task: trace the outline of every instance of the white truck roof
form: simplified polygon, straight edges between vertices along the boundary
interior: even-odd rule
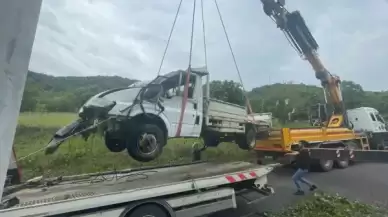
[[[359,108],[349,109],[346,111],[354,111],[363,110],[369,112],[375,113],[377,112],[378,114],[378,110],[374,109],[376,108],[368,107],[357,107]]]

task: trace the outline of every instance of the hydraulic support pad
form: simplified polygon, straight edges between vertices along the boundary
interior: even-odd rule
[[[373,162],[388,163],[388,151],[384,150],[363,150],[341,149],[329,149],[317,148],[308,149],[311,158],[317,159],[336,160],[346,160],[348,159],[353,161],[368,162]]]

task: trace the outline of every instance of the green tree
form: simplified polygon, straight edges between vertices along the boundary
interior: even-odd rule
[[[241,85],[241,84],[238,83],[230,80],[230,81],[225,80],[223,81],[212,81],[210,84],[210,96],[213,98],[240,105],[245,105],[245,99]]]
[[[341,86],[342,91],[343,99],[347,108],[350,109],[350,108],[354,108],[362,106],[364,98],[365,98],[365,93],[361,85],[355,83],[351,81],[342,81]]]
[[[27,85],[24,90],[23,96],[22,99],[20,111],[24,112],[27,111],[34,111],[35,109],[35,107],[38,101],[40,91],[41,91],[38,85]]]

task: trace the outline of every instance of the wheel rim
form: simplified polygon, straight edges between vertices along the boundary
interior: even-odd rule
[[[328,160],[324,162],[324,165],[326,168],[330,167],[332,162],[329,160]]]
[[[151,134],[144,133],[146,134],[141,135],[138,140],[138,148],[141,153],[146,154],[151,154],[156,151],[157,147],[157,141],[155,135]]]
[[[256,143],[255,137],[255,133],[253,132],[254,133],[250,133],[248,137],[249,141],[249,147],[252,149],[255,147]]]
[[[253,149],[254,148],[256,143],[254,139],[250,142],[250,148]]]

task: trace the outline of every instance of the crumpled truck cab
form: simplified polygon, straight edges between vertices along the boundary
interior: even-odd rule
[[[153,160],[160,155],[169,138],[196,138],[203,137],[205,145],[209,147],[216,147],[219,143],[235,141],[242,149],[249,150],[254,147],[257,131],[263,132],[268,131],[270,126],[267,121],[256,120],[252,115],[248,115],[246,107],[210,98],[209,93],[209,74],[205,68],[200,69],[191,69],[190,73],[186,70],[177,70],[156,78],[148,82],[137,82],[127,87],[108,90],[91,97],[79,110],[79,118],[69,125],[62,128],[55,134],[45,153],[53,153],[63,141],[75,135],[82,135],[86,140],[90,133],[102,132],[106,146],[110,152],[120,152],[126,150],[131,157],[138,161],[145,162]],[[187,98],[184,97],[186,80],[188,78]],[[182,104],[186,102],[186,108],[182,110]]]

